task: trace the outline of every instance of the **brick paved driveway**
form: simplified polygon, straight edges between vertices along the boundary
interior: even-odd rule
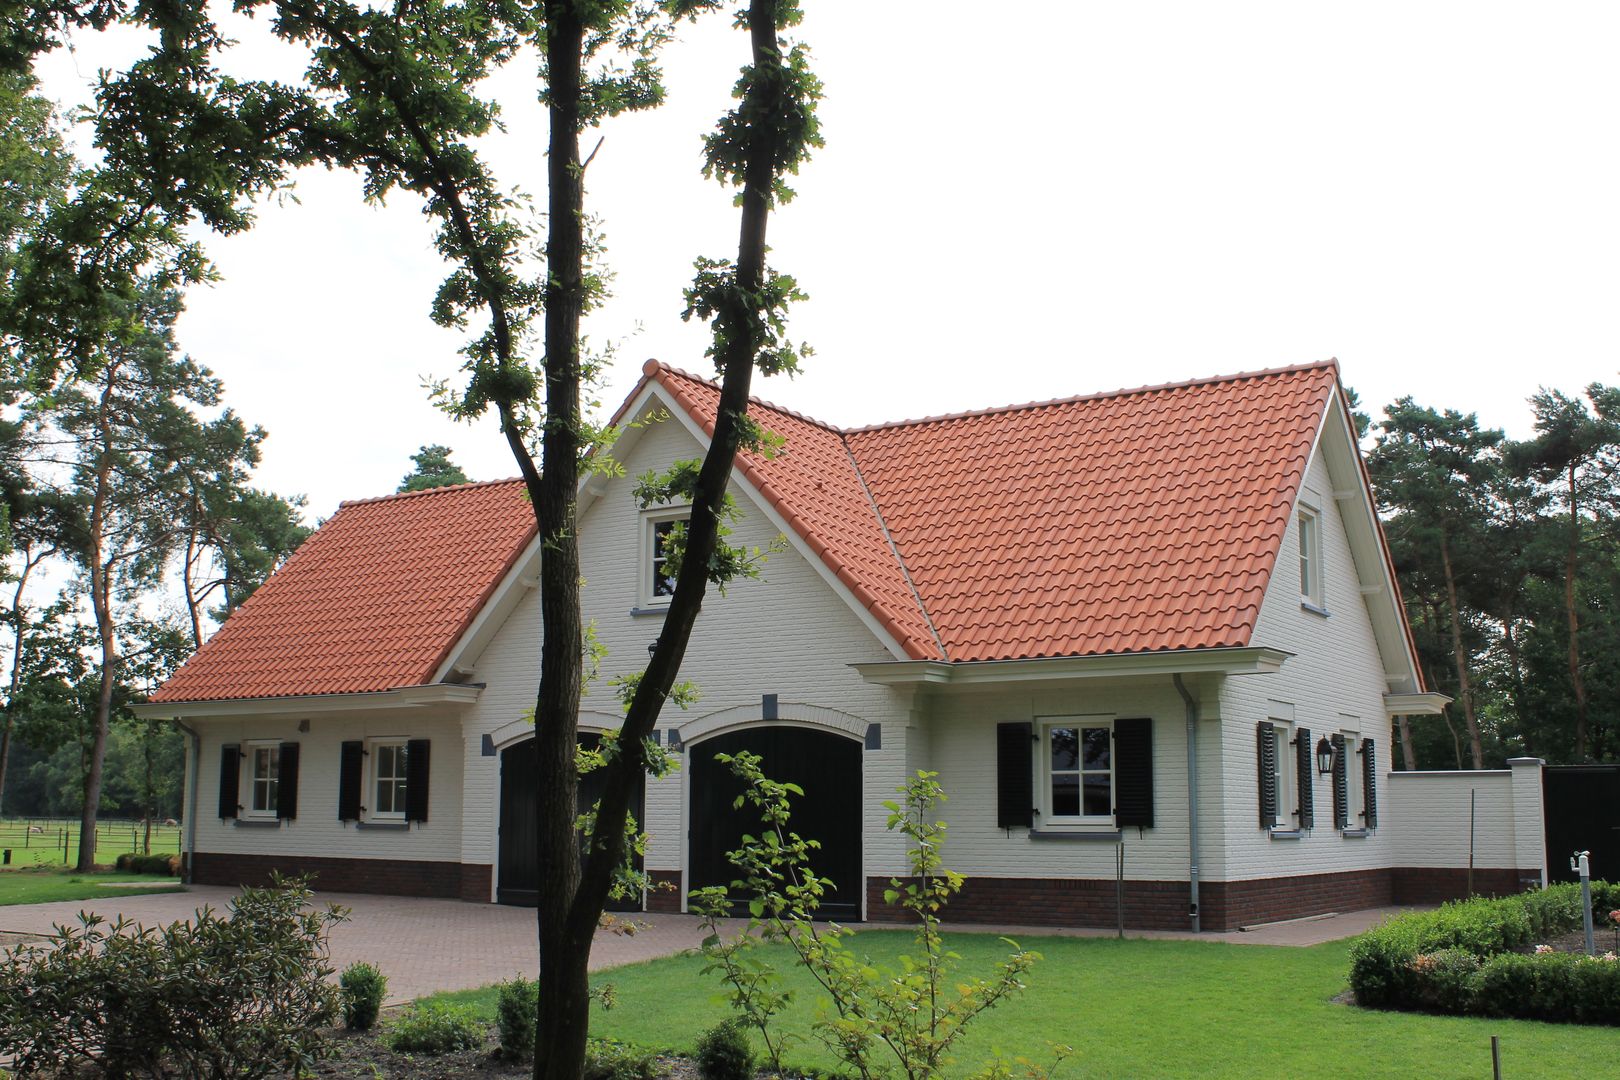
[[[437,991],[479,987],[523,973],[533,978],[537,972],[536,922],[534,910],[442,900],[354,894],[316,893],[317,902],[341,904],[351,910],[349,921],[332,929],[330,940],[332,959],[338,970],[359,959],[375,964],[387,975],[390,1004]],[[78,911],[87,910],[111,918],[120,913],[137,922],[152,925],[188,918],[201,905],[223,909],[235,890],[226,887],[196,886],[185,892],[0,907],[0,933],[47,934],[55,924],[75,921]],[[644,914],[634,917],[646,927],[632,937],[599,932],[592,951],[591,968],[596,970],[658,958],[696,947],[703,936],[696,918],[682,915]]]

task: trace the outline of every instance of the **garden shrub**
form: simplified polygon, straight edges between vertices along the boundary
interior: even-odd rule
[[[365,962],[356,962],[348,966],[340,976],[341,1009],[345,1026],[352,1030],[368,1030],[375,1024],[386,993],[387,978],[379,969]]]
[[[611,1039],[592,1037],[587,1042],[586,1057],[582,1080],[653,1080],[658,1071],[657,1054],[628,1044]]]
[[[477,1049],[483,1045],[485,1030],[475,1011],[469,1006],[438,1002],[417,1003],[385,1024],[383,1039],[390,1049],[404,1053],[420,1053],[432,1055]]]
[[[179,854],[150,854],[126,853],[118,856],[115,861],[115,870],[128,873],[179,876],[181,861]]]
[[[697,1040],[695,1048],[698,1071],[705,1080],[750,1080],[755,1072],[755,1057],[742,1021],[736,1017],[724,1021],[701,1034]]]
[[[1620,961],[1555,952],[1525,953],[1535,944],[1582,928],[1581,894],[1578,884],[1560,884],[1538,891],[1496,899],[1476,899],[1448,904],[1434,911],[1412,913],[1388,921],[1352,942],[1350,982],[1360,1005],[1592,1023],[1620,1023]],[[1606,882],[1592,882],[1593,906],[1600,915],[1620,899],[1620,888]]]
[[[345,917],[341,909],[307,910],[311,894],[304,879],[297,879],[265,889],[246,889],[230,903],[226,916],[204,907],[189,921],[151,929],[82,914],[78,925],[61,927],[43,943],[21,945],[0,969],[0,1055],[18,1075],[133,1075],[256,1078],[307,1072],[326,1053],[325,1028],[337,1012],[337,988],[331,984],[326,941],[329,926]]]
[[[538,984],[519,974],[512,980],[498,984],[497,1021],[501,1056],[512,1061],[525,1061],[532,1058],[535,1052],[538,1003]]]

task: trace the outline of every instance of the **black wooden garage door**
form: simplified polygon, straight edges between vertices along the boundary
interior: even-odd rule
[[[504,904],[532,906],[537,905],[538,873],[535,821],[537,794],[534,782],[537,760],[534,739],[529,739],[503,751],[501,755],[502,784],[501,791],[497,901]],[[583,814],[602,796],[602,772],[596,771],[581,778],[578,787],[578,806]],[[645,828],[643,817],[645,778],[632,797],[631,812]],[[642,909],[640,896],[622,901],[609,900],[608,910],[631,911]],[[582,733],[577,737],[582,745],[595,746],[601,738],[593,733]]]
[[[729,884],[738,875],[726,858],[745,832],[757,833],[761,823],[750,807],[734,811],[732,804],[743,788],[728,768],[714,761],[715,755],[745,750],[761,756],[764,773],[774,780],[798,784],[806,794],[794,800],[789,830],[822,843],[811,864],[816,873],[833,881],[820,909],[823,916],[844,921],[859,920],[862,886],[862,743],[849,738],[807,728],[775,724],[719,735],[688,747],[690,806],[689,860],[692,888]]]
[[[1547,853],[1551,881],[1576,881],[1579,877],[1569,866],[1572,853],[1579,850],[1589,851],[1591,873],[1594,878],[1612,881],[1620,880],[1620,765],[1549,766],[1543,772]]]

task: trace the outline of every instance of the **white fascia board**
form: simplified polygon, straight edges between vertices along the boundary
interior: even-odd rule
[[[1453,699],[1446,695],[1434,692],[1405,694],[1399,693],[1387,693],[1383,697],[1386,714],[1390,716],[1439,715]]]
[[[851,664],[865,681],[881,685],[924,684],[978,685],[1063,679],[1191,674],[1214,674],[1231,675],[1275,673],[1294,654],[1270,647],[1249,647],[998,661],[954,662],[920,660]]]
[[[788,541],[793,548],[819,575],[892,655],[901,660],[909,660],[908,654],[894,637],[859,600],[749,480],[733,466],[730,480],[745,493],[754,505]],[[679,420],[700,446],[707,448],[709,439],[700,426],[687,412],[658,393],[659,397],[671,414]],[[652,393],[660,389],[655,381],[646,388]],[[638,400],[637,411],[646,407]]]
[[[299,716],[366,711],[410,709],[427,707],[460,708],[475,703],[483,687],[477,684],[451,684],[440,683],[363,693],[310,695],[186,702],[143,703],[130,706],[136,716],[145,719]]]
[[[541,547],[541,539],[537,534],[510,568],[464,632],[448,652],[431,679],[430,683],[442,683],[455,671],[470,672],[484,650],[527,593],[537,586]]]
[[[609,456],[619,458],[627,455],[641,436],[643,429],[639,422],[645,417],[654,398],[661,404],[663,410],[671,414],[684,417],[684,411],[670,401],[655,379],[647,379],[641,390],[622,411],[623,429],[617,439],[602,451]],[[576,520],[583,515],[585,509],[603,494],[611,478],[587,469],[581,473],[576,499]],[[706,446],[706,439],[699,442]]]
[[[1334,488],[1333,493],[1351,550],[1361,592],[1390,684],[1415,693],[1420,685],[1417,664],[1406,630],[1405,614],[1397,600],[1398,592],[1394,570],[1379,539],[1380,525],[1373,496],[1365,476],[1351,418],[1336,388],[1331,398],[1317,446],[1324,456]],[[1327,425],[1332,423],[1335,437],[1327,439]]]

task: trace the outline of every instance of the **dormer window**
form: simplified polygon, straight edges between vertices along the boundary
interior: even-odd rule
[[[667,554],[667,545],[677,526],[682,526],[689,519],[690,509],[684,507],[649,512],[643,515],[639,605],[644,608],[661,607],[668,604],[675,591],[675,578]]]
[[[1303,605],[1320,611],[1324,609],[1323,596],[1323,578],[1320,513],[1313,508],[1302,505],[1298,511],[1297,526],[1301,601]]]

